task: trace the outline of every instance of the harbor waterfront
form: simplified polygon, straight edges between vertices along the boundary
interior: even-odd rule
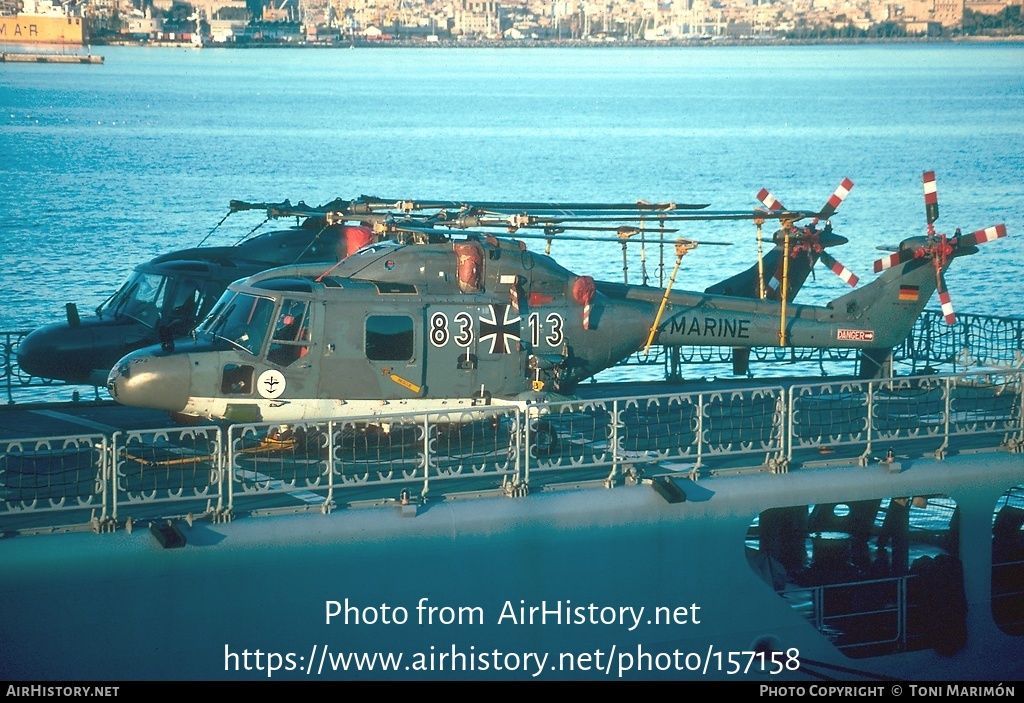
[[[1024,515],[1024,384],[1020,375],[1024,164],[1017,148],[1024,125],[1024,53],[1019,45],[507,51],[191,51],[108,48],[103,66],[6,65],[0,80],[5,158],[2,330],[24,330],[62,319],[67,301],[89,314],[144,260],[201,242],[231,244],[262,224],[256,212],[221,220],[231,199],[320,203],[366,193],[380,197],[708,202],[715,209],[750,209],[765,186],[792,208],[818,208],[842,176],[857,184],[831,223],[850,242],[831,251],[866,282],[879,250],[926,231],[920,172],[938,173],[941,232],[1005,223],[1008,236],[958,260],[944,277],[960,320],[952,327],[931,311],[896,360],[897,379],[857,380],[815,359],[798,370],[785,359],[754,360],[750,378],[731,378],[725,362],[683,364],[676,383],[637,384],[638,366],[614,367],[569,402],[435,414],[276,423],[242,422],[171,427],[164,414],[86,403],[40,407],[20,399],[0,409],[1,596],[20,603],[0,630],[19,646],[0,653],[0,678],[19,680],[402,679],[670,679],[1014,681],[1023,675],[1020,515]],[[655,246],[555,242],[553,256],[570,270],[603,279],[666,285],[672,258]],[[699,291],[755,262],[755,229],[750,223],[682,223],[678,236],[732,242],[731,247],[698,247],[685,260],[675,288]],[[821,304],[845,293],[844,283],[819,267],[798,301]],[[532,607],[587,614],[584,623],[529,620]]]

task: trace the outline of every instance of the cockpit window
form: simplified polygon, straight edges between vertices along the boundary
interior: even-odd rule
[[[305,301],[290,299],[286,299],[282,302],[272,336],[272,341],[267,353],[267,360],[281,366],[289,366],[304,356],[308,352],[310,341],[309,303]]]
[[[201,281],[185,277],[172,282],[165,312],[162,318],[162,322],[175,328],[176,333],[183,334],[187,332],[195,325],[197,316],[202,307],[205,291]]]
[[[244,293],[235,294],[229,291],[218,303],[211,315],[203,322],[198,331],[204,333],[208,333],[254,355],[258,355],[262,348],[272,318],[275,305],[273,300]]]
[[[136,271],[112,296],[97,309],[99,317],[110,316],[116,318],[129,317],[150,327],[170,326],[175,334],[185,334],[195,323],[197,314],[203,303],[204,287],[201,281],[190,277],[176,278],[155,273]]]
[[[108,314],[114,317],[128,316],[151,327],[156,327],[160,318],[160,311],[163,306],[166,289],[166,277],[158,274],[136,271],[129,279],[111,298],[98,308],[97,312],[101,317]]]

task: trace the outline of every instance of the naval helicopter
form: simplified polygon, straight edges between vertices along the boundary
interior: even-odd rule
[[[218,229],[231,214],[255,210],[266,211],[266,219],[233,246],[197,247],[165,254],[138,266],[119,289],[95,309],[95,316],[82,317],[75,303],[66,304],[66,321],[46,325],[28,334],[17,347],[19,369],[28,375],[78,384],[105,385],[110,370],[119,358],[136,349],[188,335],[213,306],[229,283],[273,267],[297,263],[334,263],[367,244],[395,234],[381,225],[399,216],[417,227],[500,228],[506,232],[542,228],[549,251],[556,238],[567,239],[566,230],[612,232],[622,245],[625,274],[627,244],[642,247],[658,242],[663,247],[667,235],[678,230],[665,228],[666,222],[761,217],[751,213],[702,213],[707,204],[647,203],[561,203],[414,201],[363,196],[352,200],[337,199],[318,208],[300,204],[231,201],[228,212],[206,237]],[[708,292],[778,298],[784,247],[782,230],[775,234],[773,248],[752,267],[713,286]],[[792,301],[820,256],[832,266],[822,248],[840,245],[848,241],[826,227],[820,234],[792,226],[787,296]],[[818,215],[829,217],[853,185],[846,178]],[[268,221],[294,217],[296,226],[249,237]],[[757,197],[771,210],[783,209],[764,189]]]
[[[820,307],[786,301],[671,290],[683,258],[701,243],[679,238],[675,243],[676,263],[666,288],[599,281],[561,266],[553,257],[528,250],[526,238],[470,231],[456,238],[420,223],[393,222],[388,225],[397,236],[370,244],[331,267],[315,264],[280,267],[232,284],[190,339],[141,349],[122,358],[108,376],[108,391],[119,403],[187,416],[235,422],[286,422],[410,412],[421,414],[466,412],[483,405],[520,405],[568,398],[583,380],[652,345],[853,348],[879,359],[904,339],[935,290],[946,291],[944,273],[955,258],[977,252],[977,245],[1007,236],[1005,224],[950,237],[934,231],[931,203],[927,235],[909,237],[877,267],[878,278]],[[784,232],[807,213],[768,210],[761,215],[779,218]]]

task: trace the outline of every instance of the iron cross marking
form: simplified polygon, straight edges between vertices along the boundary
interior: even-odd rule
[[[490,304],[490,318],[480,317],[480,342],[490,341],[490,353],[501,353],[508,354],[512,352],[510,345],[511,340],[520,341],[519,332],[519,324],[521,320],[520,315],[509,316],[510,306],[503,304]]]

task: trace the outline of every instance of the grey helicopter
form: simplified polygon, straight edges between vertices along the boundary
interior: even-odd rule
[[[665,288],[598,281],[564,268],[553,257],[528,250],[528,234],[500,236],[473,231],[454,238],[421,221],[390,221],[382,225],[394,235],[365,247],[331,267],[315,264],[280,267],[232,284],[190,339],[139,350],[122,358],[108,376],[108,391],[119,403],[209,420],[287,422],[408,412],[420,414],[466,412],[483,405],[520,405],[569,398],[577,384],[650,345],[851,348],[879,359],[904,339],[936,289],[946,306],[945,272],[955,258],[977,252],[977,245],[1006,236],[1005,224],[954,237],[934,232],[938,201],[927,203],[928,234],[910,237],[876,266],[878,278],[820,307],[770,299],[671,290],[683,257],[703,244],[682,238],[675,241],[675,266]],[[780,220],[784,234],[797,220],[822,214],[769,209],[755,214]]]
[[[187,336],[201,319],[206,316],[229,283],[278,266],[312,262],[335,263],[365,245],[391,235],[381,225],[399,215],[415,226],[475,227],[511,229],[542,227],[549,245],[568,229],[613,232],[622,245],[624,266],[627,244],[645,247],[649,236],[663,246],[667,235],[678,230],[664,228],[682,212],[703,210],[707,205],[638,202],[625,204],[474,202],[418,202],[363,196],[349,201],[338,199],[325,205],[231,201],[228,212],[197,247],[164,254],[138,266],[116,292],[96,308],[94,316],[83,317],[74,303],[66,304],[66,320],[37,328],[20,341],[17,351],[18,366],[26,374],[52,380],[102,386],[116,361],[133,350]],[[827,225],[820,233],[812,228],[790,228],[791,241],[785,245],[782,229],[774,234],[774,247],[750,268],[711,287],[708,292],[777,299],[781,292],[783,250],[790,253],[786,296],[792,301],[820,257],[835,271],[835,261],[822,249],[847,243]],[[267,218],[233,246],[201,246],[232,214],[254,210],[265,210]],[[830,216],[853,184],[846,179],[819,214]],[[249,237],[269,221],[295,217],[296,226]],[[737,216],[734,212],[682,216],[686,219],[729,219]],[[783,209],[764,189],[757,197],[775,212]],[[755,217],[750,213],[740,213],[738,217]]]

